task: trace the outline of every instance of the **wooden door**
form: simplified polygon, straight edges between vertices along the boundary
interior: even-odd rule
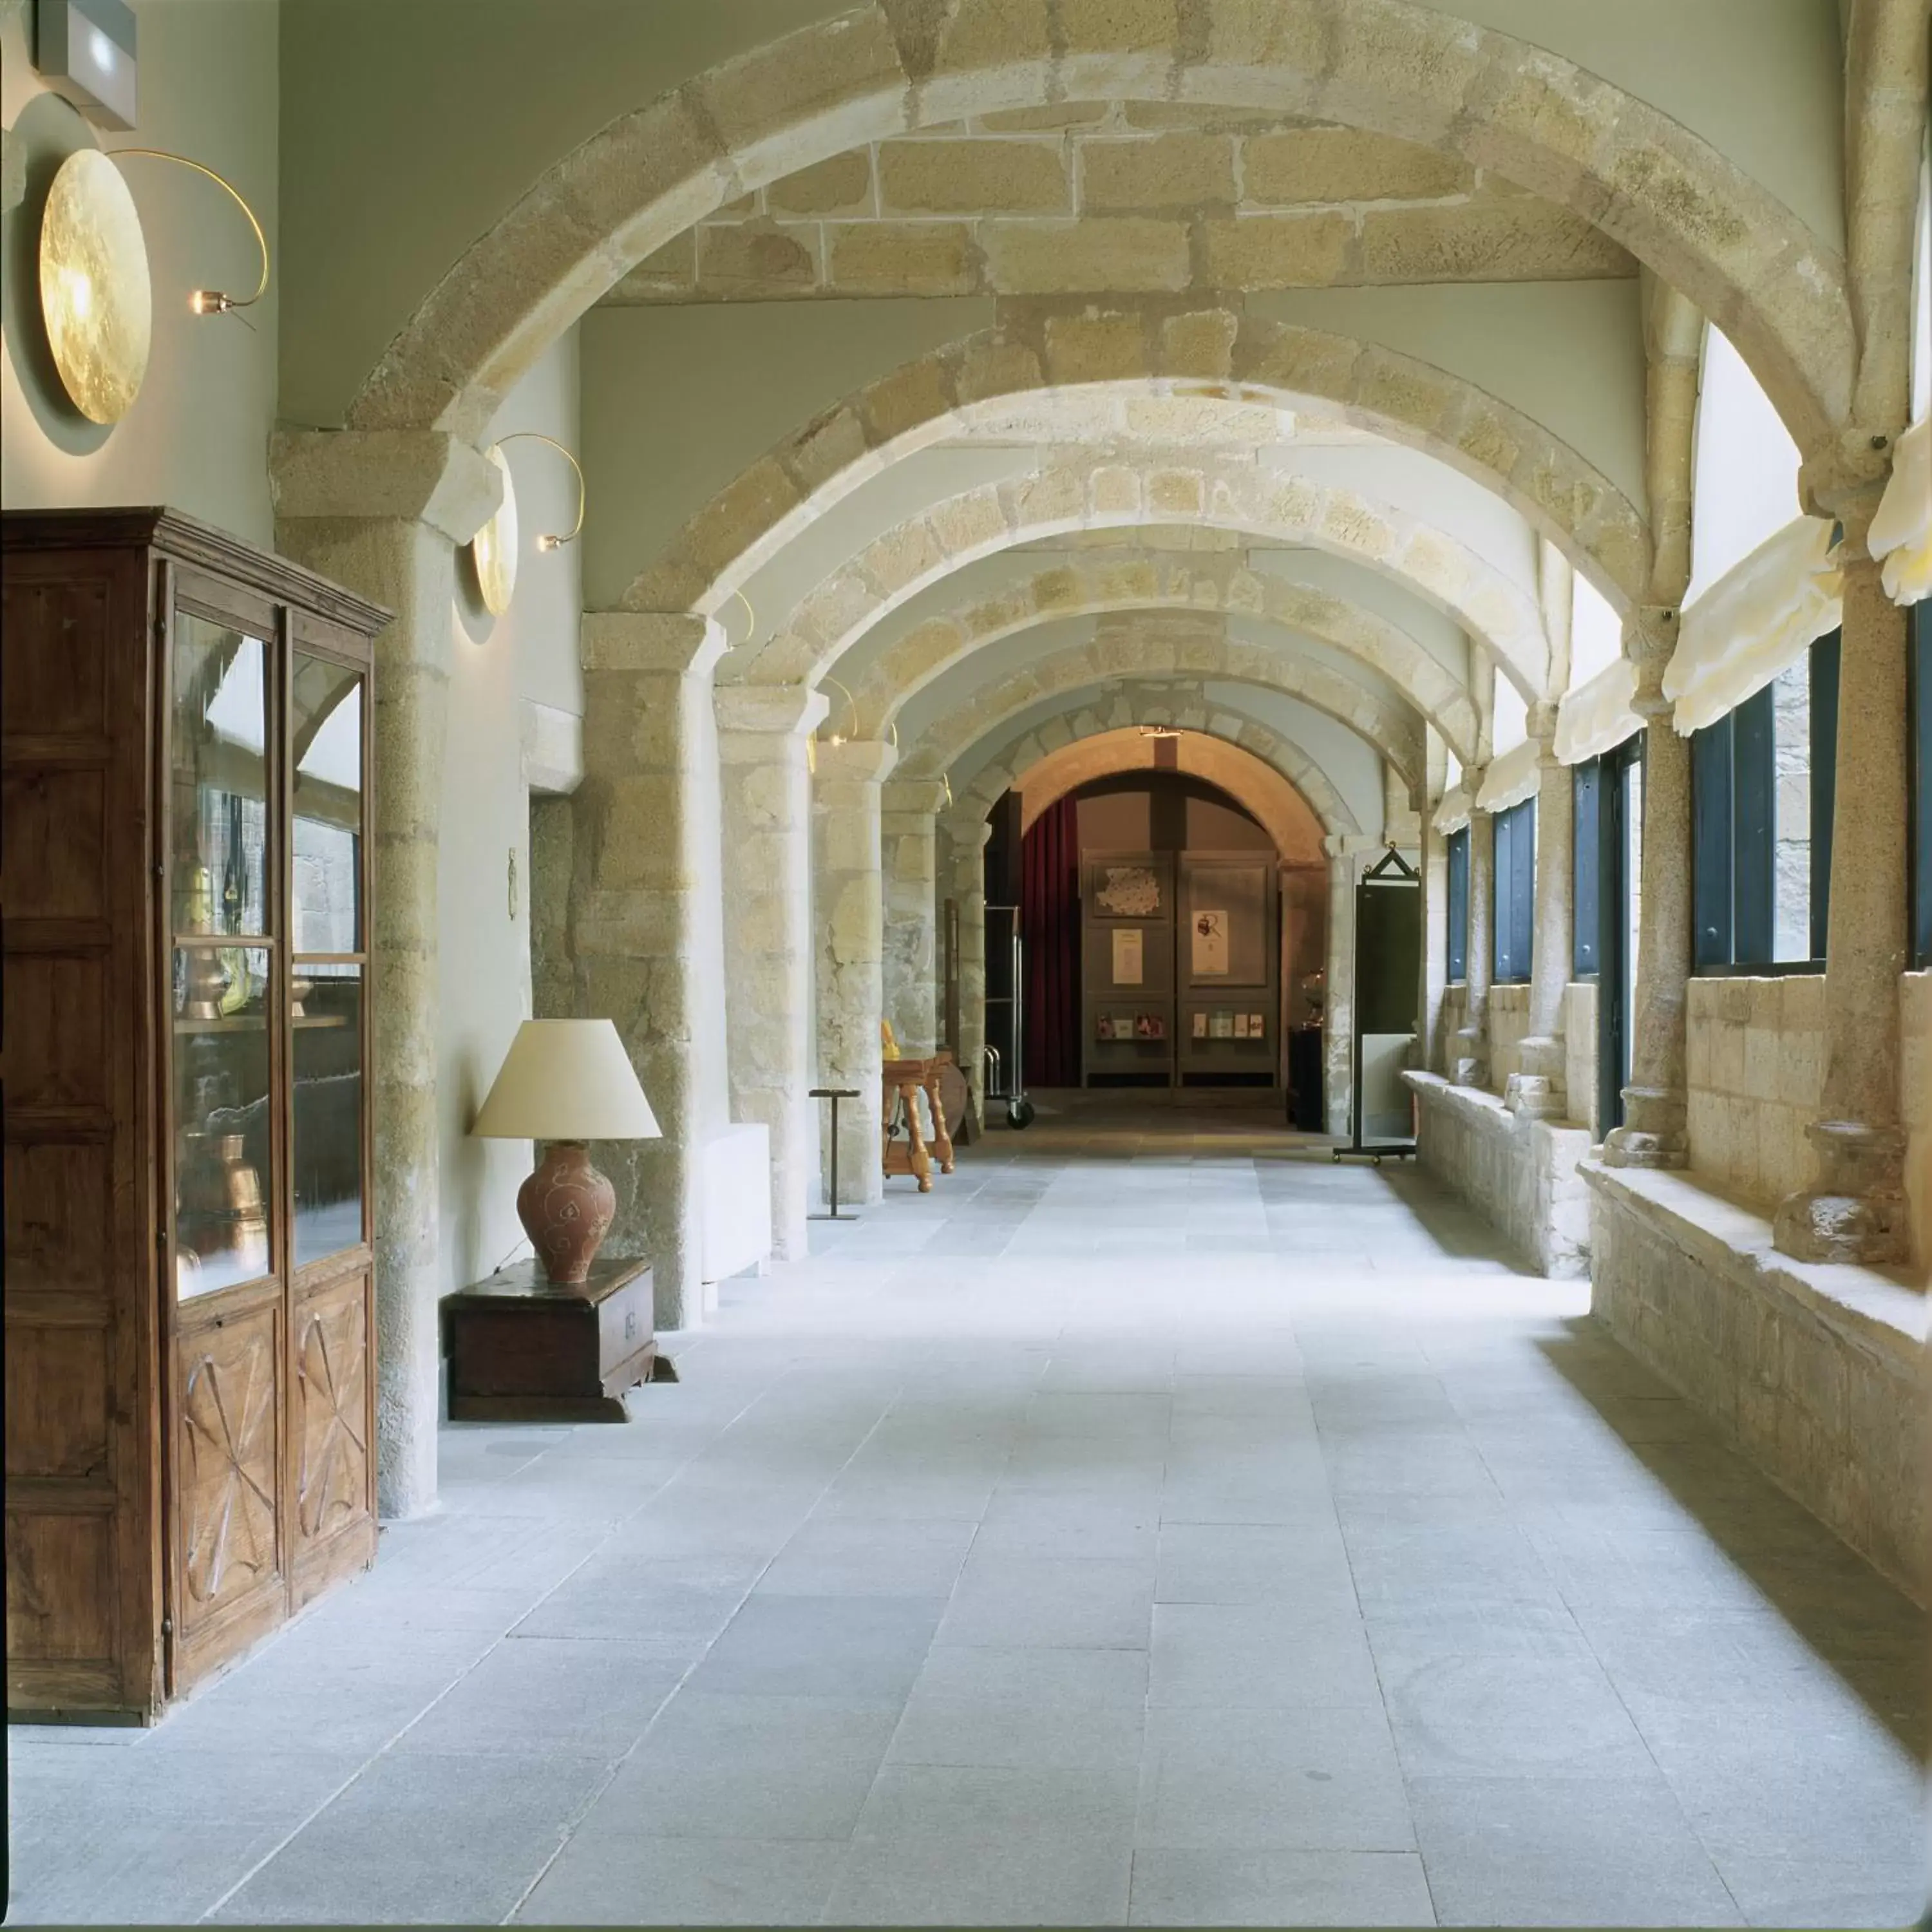
[[[280,736],[284,620],[274,602],[239,586],[184,568],[174,573],[169,637],[159,669],[160,822],[166,858],[158,1005],[166,1018],[164,1076],[172,1121],[168,1156],[170,1267],[163,1285],[171,1333],[167,1416],[171,1695],[178,1693],[271,1628],[286,1613],[286,1464],[288,1251],[286,1126],[277,1097],[286,1086]]]
[[[4,895],[4,1165],[7,1621],[9,1711],[154,1710],[160,1702],[154,1300],[157,1214],[153,1036],[148,968],[152,900],[148,704],[152,626],[148,555],[140,550],[51,550],[9,555],[0,594]]]

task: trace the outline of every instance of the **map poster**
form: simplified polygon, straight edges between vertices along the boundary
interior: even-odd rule
[[[1228,914],[1225,910],[1200,910],[1194,916],[1192,942],[1192,970],[1196,977],[1226,976],[1229,970]]]
[[[1138,986],[1144,982],[1143,932],[1138,927],[1119,927],[1112,930],[1112,982],[1115,986]]]

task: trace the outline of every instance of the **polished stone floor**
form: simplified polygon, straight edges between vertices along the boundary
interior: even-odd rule
[[[1046,1113],[1026,1134],[994,1133],[923,1199],[903,1180],[853,1228],[824,1227],[812,1262],[726,1285],[716,1324],[679,1341],[680,1382],[638,1391],[628,1427],[450,1429],[441,1514],[385,1530],[379,1566],[152,1732],[11,1731],[12,1920],[1274,1924],[1900,1925],[1924,1905],[1923,1620],[1588,1322],[1586,1289],[1514,1271],[1478,1220],[1406,1168],[1337,1166],[1257,1112],[1115,1105]]]

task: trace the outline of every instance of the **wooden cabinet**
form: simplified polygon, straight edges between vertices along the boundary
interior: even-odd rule
[[[374,1554],[368,983],[370,640],[388,614],[304,570],[170,512],[7,513],[0,587],[0,904],[4,916],[4,1015],[7,1620],[9,1716],[152,1718],[166,1702]]]

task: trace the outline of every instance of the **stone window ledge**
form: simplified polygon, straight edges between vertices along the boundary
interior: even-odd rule
[[[1436,1102],[1464,1112],[1472,1119],[1487,1115],[1499,1115],[1505,1125],[1517,1118],[1500,1094],[1490,1088],[1463,1085],[1438,1074],[1415,1069],[1404,1070],[1401,1077],[1425,1102]],[[1543,1124],[1556,1130],[1586,1132],[1586,1124],[1564,1118],[1539,1116]]]
[[[1852,1345],[1916,1366],[1920,1366],[1932,1327],[1932,1300],[1906,1270],[1878,1270],[1846,1264],[1810,1264],[1792,1260],[1774,1250],[1771,1219],[1754,1208],[1717,1192],[1694,1175],[1679,1172],[1610,1168],[1593,1158],[1579,1163],[1579,1170],[1588,1186],[1630,1210],[1695,1264],[1804,1309]]]

